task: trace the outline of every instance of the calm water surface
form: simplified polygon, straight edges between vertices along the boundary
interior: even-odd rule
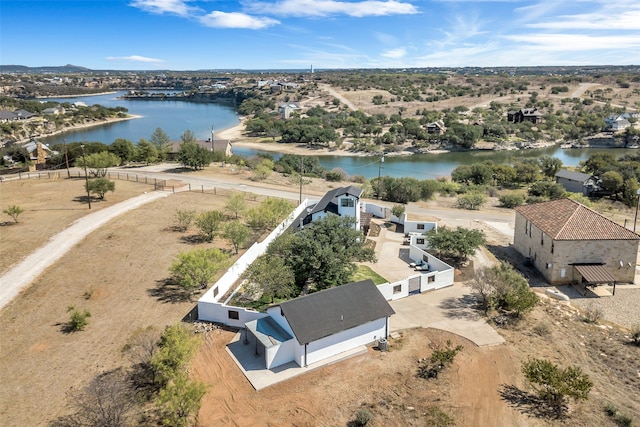
[[[93,127],[41,139],[44,143],[51,144],[79,141],[84,142],[100,141],[108,145],[118,138],[125,138],[135,142],[142,138],[149,138],[156,128],[161,127],[172,140],[178,140],[183,132],[188,129],[192,130],[198,138],[203,139],[210,137],[211,129],[219,130],[237,125],[238,121],[234,106],[230,104],[208,103],[196,103],[180,101],[150,101],[117,99],[126,92],[112,94],[84,97],[51,99],[61,102],[72,102],[81,101],[89,105],[98,104],[108,107],[121,106],[127,108],[130,114],[143,116],[142,118]],[[638,150],[626,149],[562,149],[556,146],[542,149],[507,151],[458,152],[437,154],[424,154],[409,156],[385,156],[384,162],[380,164],[380,157],[319,156],[320,162],[327,169],[339,168],[351,175],[361,175],[367,178],[377,177],[379,172],[383,176],[403,177],[410,176],[420,179],[433,178],[450,175],[451,171],[461,164],[471,164],[488,160],[498,163],[512,163],[521,159],[538,157],[549,155],[559,158],[565,166],[575,166],[595,152],[609,152],[619,157],[626,153],[638,153]],[[263,151],[240,147],[234,147],[234,153],[245,156],[260,154],[271,154],[277,159],[280,155]]]

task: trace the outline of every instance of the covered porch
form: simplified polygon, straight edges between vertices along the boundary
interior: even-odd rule
[[[573,284],[577,291],[586,296],[587,292],[591,292],[597,296],[602,297],[615,295],[616,283],[616,279],[608,270],[604,264],[578,264],[573,265],[575,282]],[[599,285],[608,285],[613,287],[613,293]]]

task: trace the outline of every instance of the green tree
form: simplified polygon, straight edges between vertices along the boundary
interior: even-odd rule
[[[514,165],[516,176],[517,182],[527,183],[531,183],[537,181],[539,177],[539,167],[536,163],[530,162],[519,162]]]
[[[530,288],[527,280],[509,264],[503,262],[498,265],[490,267],[486,267],[478,270],[471,285],[471,287],[480,298],[481,304],[486,313],[492,308],[498,309],[518,317],[534,308],[538,301],[538,297]]]
[[[228,197],[227,202],[225,206],[225,209],[232,214],[233,214],[236,220],[238,219],[239,215],[246,211],[247,206],[246,199],[245,195],[240,192],[234,192]]]
[[[262,181],[269,177],[273,171],[274,167],[274,162],[269,159],[263,159],[256,167],[254,170],[254,179]]]
[[[547,199],[555,200],[564,197],[566,191],[561,184],[555,183],[548,181],[538,181],[533,183],[530,187],[528,191],[528,195],[534,197],[541,197]]]
[[[213,210],[202,213],[198,215],[195,221],[196,225],[200,231],[201,236],[207,241],[211,242],[216,236],[221,229],[224,221],[224,215],[219,211]]]
[[[194,249],[190,251],[179,253],[176,257],[170,268],[175,283],[184,288],[190,290],[198,288],[203,289],[211,282],[216,273],[228,266],[228,255],[216,248],[210,248],[208,249]]]
[[[117,156],[121,161],[120,165],[126,164],[133,160],[135,155],[135,147],[131,141],[123,138],[117,138],[109,147],[109,152]]]
[[[298,286],[302,286],[310,279],[317,288],[325,288],[342,285],[348,282],[356,269],[355,262],[375,262],[375,254],[373,248],[367,245],[361,231],[354,228],[355,219],[347,216],[341,217],[334,215],[330,215],[313,223],[313,227],[307,227],[295,233],[290,241],[290,245],[283,257],[296,273],[296,282]]]
[[[496,164],[492,166],[493,174],[493,178],[496,184],[502,186],[506,185],[510,185],[517,181],[517,175],[516,170],[512,166],[504,164]]]
[[[246,241],[248,237],[249,233],[249,228],[245,225],[236,220],[228,223],[224,226],[223,234],[224,238],[228,239],[232,244],[234,248],[236,254],[238,254],[239,249]]]
[[[459,227],[452,229],[443,226],[436,229],[429,230],[426,234],[429,242],[429,247],[434,250],[445,256],[465,260],[477,250],[481,246],[485,243],[485,236],[483,232],[479,230],[467,229],[463,227]]]
[[[86,167],[90,169],[89,173],[94,176],[99,177],[105,177],[109,167],[111,167],[119,165],[121,161],[119,157],[112,153],[105,151],[104,152],[94,153],[84,157],[82,156],[76,158],[76,166],[80,167],[84,167],[86,162]]]
[[[574,366],[568,367],[563,369],[548,360],[532,358],[522,364],[522,370],[526,379],[533,387],[537,393],[546,403],[555,408],[560,409],[564,404],[567,397],[573,398],[575,400],[586,400],[593,385],[588,375],[582,372],[581,368]]]
[[[295,282],[295,274],[291,267],[285,263],[284,259],[278,256],[262,255],[253,262],[247,269],[243,275],[243,279],[247,281],[246,287],[249,292],[256,293],[260,293],[270,299],[272,304],[275,300],[275,297],[282,298],[290,297],[296,291]]]
[[[2,211],[6,214],[8,215],[13,219],[15,223],[18,223],[18,217],[24,212],[24,208],[21,207],[17,205],[12,205]]]
[[[543,156],[540,160],[540,164],[542,172],[546,177],[550,178],[554,178],[556,173],[562,168],[562,162],[560,159],[550,156]]]
[[[144,138],[140,138],[136,147],[135,155],[134,159],[139,162],[142,162],[148,165],[158,160],[159,156],[157,149],[154,144]]]
[[[391,212],[395,217],[400,218],[403,216],[406,210],[405,206],[401,204],[397,204],[392,207]]]
[[[601,177],[601,186],[603,190],[610,194],[615,196],[619,192],[622,190],[623,185],[624,181],[623,176],[619,172],[615,171],[608,171],[603,173]]]
[[[197,170],[202,169],[210,164],[212,160],[212,152],[192,141],[187,141],[180,144],[176,159],[184,166]]]
[[[161,128],[157,128],[150,137],[150,141],[154,146],[156,150],[157,155],[160,160],[164,160],[168,151],[170,150],[170,138]]]
[[[186,129],[181,136],[182,143],[196,143],[197,140],[195,135],[192,130]]]
[[[160,413],[162,424],[167,426],[176,427],[185,427],[193,424],[193,418],[198,412],[201,406],[201,402],[203,397],[206,393],[207,388],[205,384],[199,381],[194,381],[189,379],[186,373],[181,372],[173,377],[166,387],[159,392],[156,404]]]
[[[110,180],[106,178],[95,178],[88,181],[85,185],[87,191],[91,193],[95,194],[102,200],[104,199],[107,192],[111,191],[111,192],[115,191],[115,182]]]
[[[174,378],[184,373],[192,356],[195,355],[199,345],[199,340],[183,327],[179,325],[167,326],[162,335],[157,349],[153,355],[151,362],[152,369],[154,370],[157,383],[161,386],[165,386]]]

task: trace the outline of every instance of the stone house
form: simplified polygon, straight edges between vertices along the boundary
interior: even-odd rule
[[[570,199],[561,199],[551,201],[520,206],[516,208],[514,239],[514,246],[517,251],[532,262],[533,265],[551,285],[570,284],[633,283],[635,278],[640,236],[581,204]]]

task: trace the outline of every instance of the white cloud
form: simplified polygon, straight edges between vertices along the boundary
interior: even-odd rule
[[[403,57],[406,56],[407,52],[405,48],[397,48],[393,49],[390,49],[385,51],[380,55],[387,58],[398,59]]]
[[[219,11],[215,11],[198,18],[202,24],[209,27],[220,28],[251,29],[261,29],[270,27],[279,24],[280,22],[274,19],[266,17],[257,17],[238,12],[234,12],[228,13]]]
[[[624,10],[598,13],[582,14],[559,16],[554,21],[528,24],[527,27],[533,28],[561,30],[583,29],[600,30],[640,30],[640,9],[638,10]]]
[[[194,7],[188,6],[187,2],[183,0],[132,0],[131,6],[135,7],[148,12],[158,14],[165,14],[163,13],[173,14],[181,16],[188,16],[200,10]]]
[[[529,48],[548,51],[565,51],[569,52],[582,51],[593,51],[601,49],[611,50],[613,46],[618,50],[623,49],[640,48],[640,35],[618,35],[596,36],[580,34],[521,34],[519,35],[511,35],[505,36],[506,39],[520,43],[524,43],[529,44]]]
[[[160,59],[147,57],[136,55],[131,55],[129,56],[110,56],[105,58],[106,60],[111,61],[124,61],[135,62],[152,63],[159,64],[165,62]]]
[[[407,14],[416,14],[420,12],[413,4],[396,0],[372,0],[356,1],[318,0],[281,0],[274,3],[260,2],[244,4],[247,9],[254,12],[280,16],[309,17],[320,17],[334,15],[345,15],[353,17],[380,16]]]

